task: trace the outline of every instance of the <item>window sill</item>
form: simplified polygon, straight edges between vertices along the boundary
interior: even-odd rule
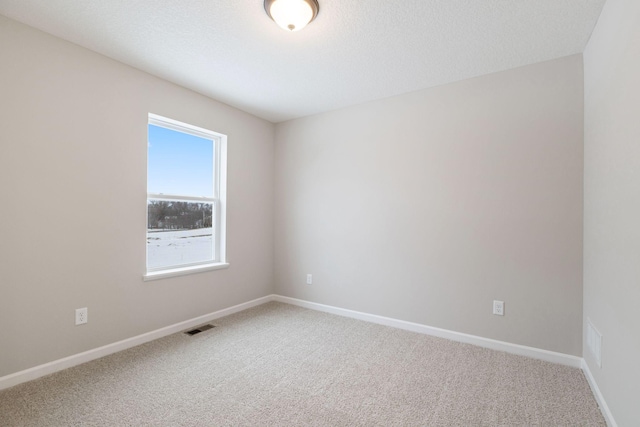
[[[229,267],[229,263],[213,263],[201,265],[178,268],[148,272],[143,277],[143,281],[148,281],[157,280],[170,277],[182,276],[220,269],[224,269]]]

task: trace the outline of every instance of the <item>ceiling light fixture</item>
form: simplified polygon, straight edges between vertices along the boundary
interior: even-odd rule
[[[303,28],[317,16],[319,10],[319,6],[317,0],[264,0],[264,8],[269,17],[277,23],[282,28],[288,31],[297,31]]]

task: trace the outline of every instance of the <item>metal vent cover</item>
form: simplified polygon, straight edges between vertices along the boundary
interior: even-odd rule
[[[185,334],[192,336],[210,329],[212,329],[216,326],[209,324],[205,324],[207,325],[200,326],[196,328],[185,332]]]

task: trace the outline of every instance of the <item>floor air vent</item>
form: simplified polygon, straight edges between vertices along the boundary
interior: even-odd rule
[[[186,331],[185,334],[192,336],[204,331],[214,328],[216,326],[209,324],[205,324],[207,325],[204,325],[192,330]]]

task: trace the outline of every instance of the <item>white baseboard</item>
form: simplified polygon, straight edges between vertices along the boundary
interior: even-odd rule
[[[475,345],[495,350],[502,351],[581,369],[584,373],[604,417],[608,427],[617,427],[615,420],[584,358],[565,354],[491,339],[405,321],[331,306],[283,296],[277,295],[272,295],[272,300],[311,309],[383,325],[439,337],[451,340]]]
[[[188,320],[120,341],[70,356],[5,376],[0,378],[0,390],[47,375],[124,350],[203,324],[219,318],[257,306],[273,300],[273,294],[260,298]]]
[[[609,427],[617,427],[615,420],[598,386],[586,361],[583,358],[581,367],[589,384],[604,417],[606,422]]]
[[[278,295],[274,295],[273,300],[315,310],[343,316],[424,334],[448,339],[454,341],[471,344],[491,349],[528,357],[577,368],[581,368],[583,359],[579,357],[565,354],[486,338],[429,326],[366,313],[335,307]]]
[[[269,295],[263,297],[146,333],[84,352],[11,374],[0,378],[0,390],[72,367],[170,335],[202,324],[235,313],[272,301],[282,302],[306,308],[420,333],[506,352],[582,369],[598,403],[609,427],[618,427],[584,359],[579,357],[481,337],[429,326],[312,302],[278,295]]]

